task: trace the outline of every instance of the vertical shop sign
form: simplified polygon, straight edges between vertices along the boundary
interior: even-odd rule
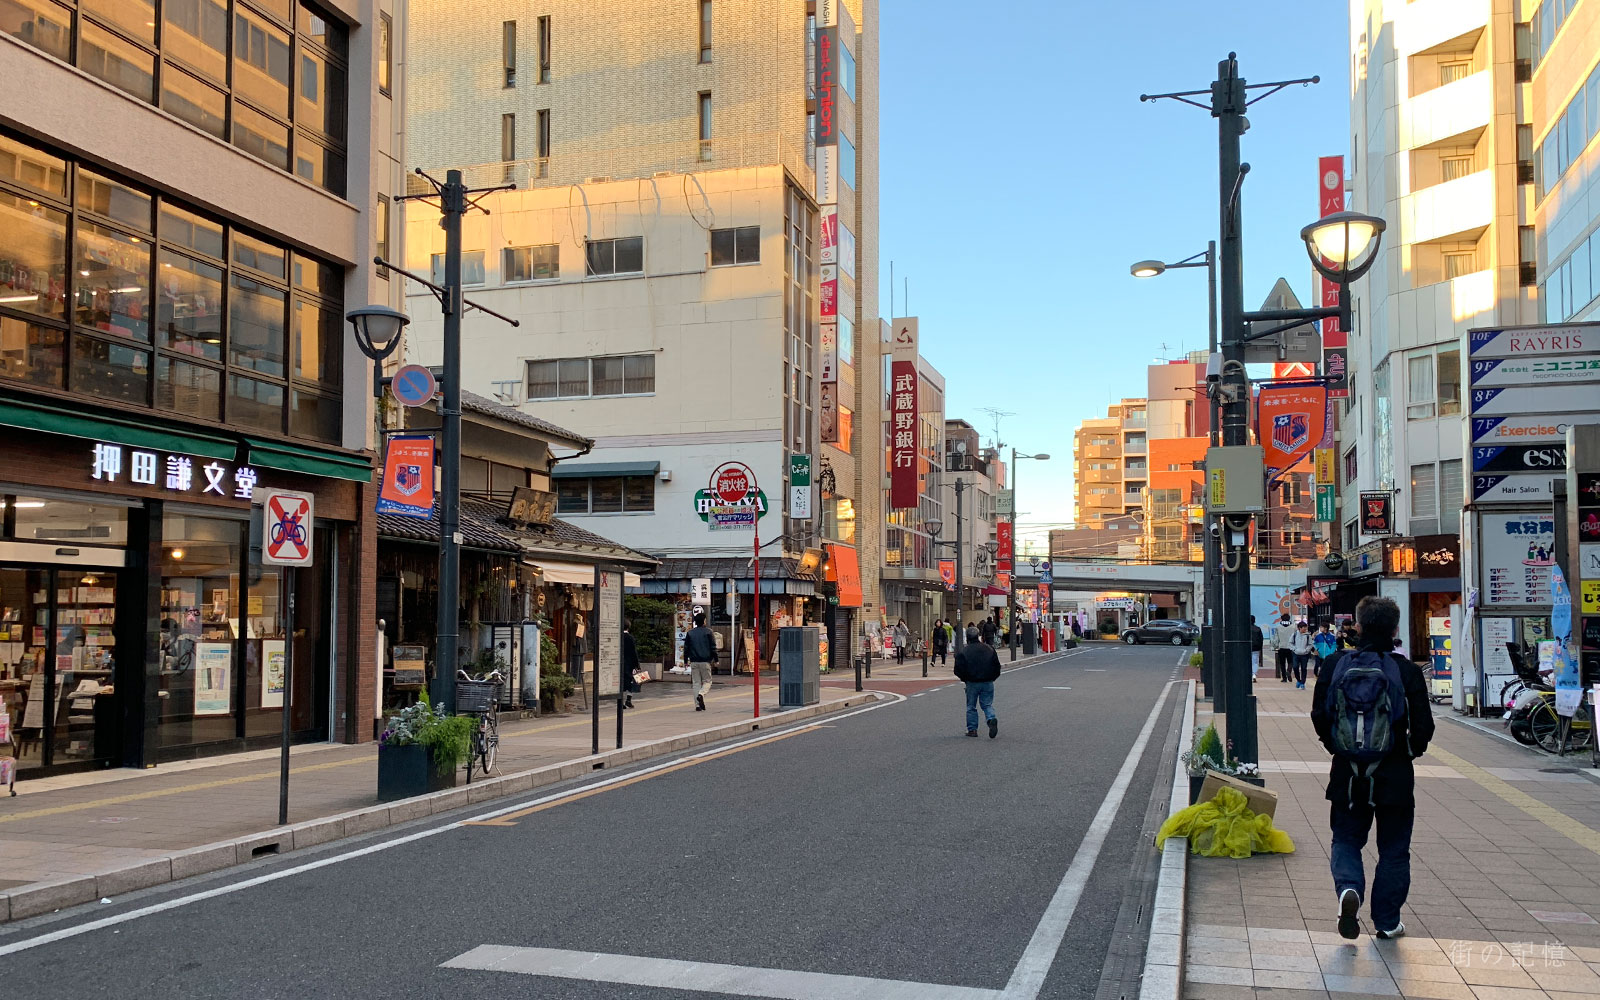
[[[820,237],[820,254],[818,263],[822,265],[838,264],[838,210],[836,205],[829,205],[821,208],[819,217]]]
[[[812,457],[808,454],[796,454],[790,456],[790,517],[797,520],[806,520],[812,518]]]
[[[1388,535],[1393,533],[1393,493],[1386,492],[1362,492],[1359,496],[1361,508],[1361,533],[1365,535]]]
[[[819,438],[822,443],[837,444],[840,440],[838,401],[838,386],[836,382],[822,382],[819,387]]]
[[[1320,522],[1334,522],[1338,520],[1337,509],[1337,494],[1335,486],[1318,484],[1315,489],[1315,508],[1316,520]]]
[[[1341,328],[1337,318],[1328,318],[1321,322],[1323,348],[1323,373],[1331,380],[1328,389],[1329,398],[1344,398],[1348,396],[1347,368],[1347,332]],[[1318,158],[1319,218],[1344,211],[1344,159],[1342,155]],[[1320,293],[1321,305],[1325,307],[1338,307],[1338,285],[1319,273],[1315,277]]]
[[[1319,448],[1315,450],[1314,462],[1315,468],[1315,484],[1319,486],[1331,486],[1336,484],[1336,473],[1335,452],[1333,448]]]
[[[890,409],[891,421],[890,453],[891,509],[917,508],[920,499],[918,437],[918,320],[913,317],[893,320]]]
[[[996,554],[997,566],[997,571],[1008,573],[1013,571],[1014,542],[1013,535],[1013,524],[1009,521],[998,521],[995,526],[996,532],[997,550]]]
[[[824,320],[821,324],[821,358],[819,374],[819,381],[823,383],[837,382],[840,354],[838,340],[838,325],[836,320]]]

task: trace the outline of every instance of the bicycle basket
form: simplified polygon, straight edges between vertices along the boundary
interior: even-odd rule
[[[455,707],[457,713],[468,714],[480,714],[488,712],[499,700],[499,684],[491,681],[472,681],[457,679]]]

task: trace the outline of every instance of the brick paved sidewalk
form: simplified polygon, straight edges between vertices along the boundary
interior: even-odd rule
[[[277,825],[279,757],[275,749],[166,765],[147,771],[120,769],[17,782],[17,797],[0,797],[0,894],[30,884],[105,873],[183,850],[273,829]],[[314,744],[292,748],[289,823],[300,823],[373,805],[376,801],[376,743],[356,745]],[[633,747],[751,718],[751,688],[719,684],[707,699],[708,711],[695,713],[688,684],[651,683],[635,698],[636,708],[625,713],[625,747]],[[503,717],[496,774],[508,774],[588,756],[591,748],[591,717],[584,713],[513,721]],[[615,706],[608,700],[601,705],[601,752],[615,748]],[[777,711],[777,687],[762,683],[763,718]],[[823,702],[841,701],[845,693],[824,691]]]
[[[1337,936],[1334,896],[1328,864],[1327,754],[1317,742],[1307,714],[1312,694],[1263,675],[1256,686],[1263,772],[1279,799],[1276,822],[1297,844],[1293,855],[1259,855],[1243,861],[1190,857],[1185,1000],[1235,1000],[1250,996],[1318,1000],[1400,996],[1444,1000],[1576,1000],[1600,995],[1600,774],[1586,768],[1587,756],[1561,761],[1456,722],[1448,706],[1435,706],[1437,737],[1419,763],[1410,897],[1402,914],[1408,936],[1395,942],[1376,941],[1364,906],[1362,936],[1352,943]],[[1369,845],[1365,866],[1370,880],[1377,855]],[[1197,722],[1210,718],[1204,701]]]

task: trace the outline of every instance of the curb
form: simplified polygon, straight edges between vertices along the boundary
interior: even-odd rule
[[[1140,1000],[1178,1000],[1181,992],[1186,948],[1186,882],[1188,858],[1188,838],[1172,837],[1164,844],[1151,917],[1151,927],[1141,982]],[[1168,814],[1188,806],[1188,780],[1183,762],[1179,759],[1176,763]],[[1196,681],[1190,679],[1184,682],[1187,689],[1184,711],[1184,722],[1179,735],[1180,743],[1193,730],[1196,708]]]
[[[188,849],[99,874],[30,884],[0,894],[0,924],[240,865],[263,856],[283,854],[358,835],[583,776],[602,769],[648,759],[764,729],[769,729],[873,702],[892,700],[896,696],[867,690],[836,701],[743,720],[627,748],[585,756],[410,799],[371,806]]]

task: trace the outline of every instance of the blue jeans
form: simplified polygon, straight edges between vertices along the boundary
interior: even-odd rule
[[[976,731],[979,724],[978,706],[981,706],[985,718],[993,720],[996,716],[993,709],[994,689],[994,682],[965,682],[966,706],[966,724],[968,731]]]
[[[1409,850],[1414,820],[1414,806],[1409,804],[1372,807],[1360,801],[1352,807],[1342,801],[1331,804],[1331,843],[1330,866],[1337,894],[1350,887],[1365,899],[1365,881],[1362,852],[1375,819],[1379,859],[1374,873],[1371,901],[1371,916],[1376,929],[1388,931],[1400,924],[1400,911],[1408,896],[1410,880]]]

